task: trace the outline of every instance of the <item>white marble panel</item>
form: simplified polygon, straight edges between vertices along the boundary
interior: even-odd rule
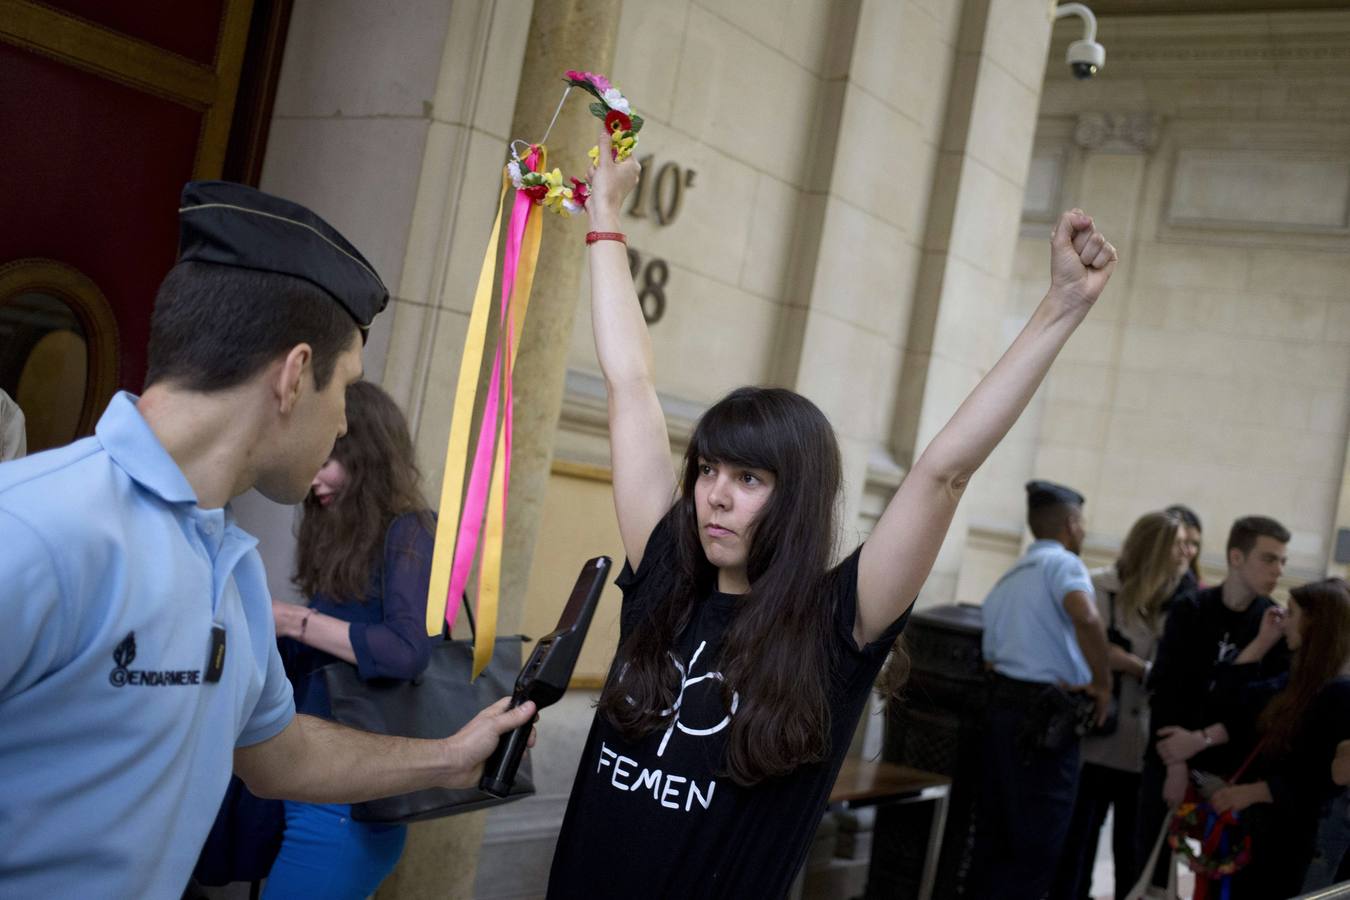
[[[1308,296],[1330,298],[1332,305],[1344,306],[1350,298],[1350,246],[1321,250],[1288,249],[1270,250],[1257,249],[1250,252],[1249,288],[1255,293]]]
[[[784,0],[695,0],[695,4],[707,12],[742,31],[745,35],[775,49],[780,46],[784,32],[785,8]]]
[[[855,205],[898,227],[906,237],[917,240],[925,225],[934,172],[936,152],[934,143],[918,124],[866,92],[850,86],[845,95],[843,113],[835,159],[835,177],[831,183],[831,190]]]
[[[768,372],[780,307],[776,304],[678,266],[671,266],[671,286],[678,285],[678,292],[671,290],[664,316],[651,330],[657,387],[660,392],[700,402],[712,402],[739,385],[761,383]]]
[[[800,184],[804,174],[809,137],[815,125],[820,80],[798,64],[700,7],[691,7],[671,122],[676,128],[790,183]]]
[[[893,374],[884,370],[885,360],[891,358],[884,338],[871,332],[828,315],[812,310],[807,313],[801,366],[796,383],[790,386],[818,403],[840,434],[868,442],[875,436],[868,434],[872,420],[871,411],[866,405],[858,403],[858,398],[876,396],[884,380],[893,380]]]
[[[830,198],[827,203],[825,223],[811,301],[812,307],[880,335],[893,344],[901,339],[907,323],[920,252],[907,242],[898,229],[841,200]]]
[[[982,371],[990,368],[1006,346],[1002,325],[1007,292],[1006,282],[956,256],[947,258],[933,346],[934,353]]]
[[[272,124],[261,182],[262,189],[305,204],[344,234],[363,253],[387,285],[399,285],[409,228],[415,201],[429,119],[307,119],[275,118]]]
[[[1141,243],[1136,250],[1138,262],[1134,270],[1136,285],[1182,288],[1197,288],[1214,291],[1240,291],[1246,286],[1249,254],[1241,248],[1190,243]]]
[[[803,224],[800,219],[804,212],[801,191],[769,175],[760,173],[755,176],[755,190],[748,237],[738,283],[741,288],[770,299],[788,300],[787,287],[791,269],[795,264],[792,251]]]
[[[1023,219],[1047,222],[1053,221],[1059,212],[1066,156],[1061,148],[1043,150],[1033,153],[1028,170],[1022,211]]]
[[[1013,182],[975,159],[967,158],[962,168],[958,197],[947,245],[949,252],[1000,279],[1007,279],[1011,275],[1012,262],[1020,230],[1022,190],[1020,182]]]
[[[979,60],[973,103],[965,143],[965,150],[1017,186],[1020,192],[1025,183],[1037,122],[1039,92],[1016,78],[987,56]]]
[[[839,3],[834,0],[786,0],[786,10],[782,12],[784,29],[781,48],[790,58],[823,77],[841,77],[847,73],[854,44],[855,23],[849,19],[856,14],[847,3]]]
[[[849,79],[918,124],[930,142],[936,143],[944,112],[955,50],[942,23],[912,3],[901,0],[873,0],[863,3]]]
[[[1181,224],[1267,229],[1345,230],[1350,222],[1350,157],[1290,152],[1194,149],[1179,150],[1174,168],[1167,217],[1172,224]]]
[[[989,0],[985,32],[983,36],[983,52],[1024,85],[1038,94],[1046,70],[1047,54],[1053,25],[1047,6],[1039,0]]]
[[[1053,366],[1045,384],[1046,396],[1051,403],[1066,402],[1105,406],[1113,389],[1117,371],[1111,365],[1071,361],[1059,361]]]
[[[296,0],[292,13],[274,107],[275,116],[428,116],[441,62],[452,6],[442,0],[399,0],[387,3],[371,3],[360,0]]]
[[[620,16],[617,45],[611,78],[645,118],[669,122],[681,65],[680,57],[691,0],[624,0]]]
[[[655,121],[643,128],[643,155],[653,154],[638,191],[624,206],[623,227],[629,237],[629,246],[647,256],[657,256],[726,283],[736,285],[745,263],[759,172],[710,145]],[[677,216],[663,225],[657,215],[658,202],[668,212],[677,193],[680,199]],[[791,220],[767,226],[791,234]]]

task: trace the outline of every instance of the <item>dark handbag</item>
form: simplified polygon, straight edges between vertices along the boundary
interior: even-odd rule
[[[416,738],[443,738],[455,733],[483,708],[511,693],[521,662],[522,636],[497,637],[492,660],[476,681],[471,681],[472,644],[447,640],[436,640],[426,672],[413,682],[386,680],[363,681],[352,664],[338,661],[321,669],[327,685],[333,718],[344,725],[370,732]],[[353,820],[383,823],[407,823],[467,812],[516,800],[534,793],[529,758],[525,758],[510,795],[500,800],[476,789],[429,789],[351,805]]]
[[[354,665],[340,660],[320,668],[327,686],[333,719],[344,725],[373,733],[416,738],[445,738],[467,724],[481,709],[512,693],[521,664],[523,635],[497,637],[490,663],[476,680],[471,680],[473,644],[454,641],[443,631],[441,639],[434,641],[427,669],[413,681],[382,679],[363,681]],[[516,800],[534,793],[529,757],[525,758],[509,796],[499,799],[474,788],[461,789],[435,788],[352,804],[352,819],[389,824],[414,822],[459,814]],[[471,629],[477,632],[465,597],[464,607]]]
[[[1116,733],[1119,727],[1119,711],[1122,688],[1121,673],[1116,672],[1112,674],[1112,699],[1106,719],[1099,727],[1090,721],[1086,734],[1092,736],[1108,736]],[[1133,642],[1118,629],[1116,623],[1115,604],[1116,592],[1108,592],[1109,620],[1107,635],[1108,642],[1121,648],[1128,653],[1133,651]]]

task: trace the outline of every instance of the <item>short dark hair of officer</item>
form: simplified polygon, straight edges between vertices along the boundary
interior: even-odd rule
[[[321,391],[332,377],[338,356],[350,346],[355,330],[364,336],[372,318],[386,305],[388,293],[368,262],[338,232],[304,206],[240,185],[223,182],[192,182],[184,188],[180,213],[180,244],[178,261],[160,285],[152,315],[145,387],[164,381],[186,390],[208,392],[228,389],[243,383],[299,343],[311,345],[315,387]]]
[[[1035,480],[1026,484],[1028,508],[1028,524],[1034,537],[1038,539],[1060,539],[1071,527],[1072,522],[1081,516],[1081,509],[1085,501],[1082,495],[1070,488],[1048,481]],[[1072,551],[1077,552],[1077,548],[1069,547]]]

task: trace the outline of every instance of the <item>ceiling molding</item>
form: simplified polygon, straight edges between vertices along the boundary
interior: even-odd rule
[[[1104,16],[1100,20],[1099,39],[1106,49],[1106,65],[1100,78],[1150,77],[1194,74],[1215,77],[1279,75],[1350,78],[1350,10],[1278,13],[1238,13],[1173,16],[1158,15]],[[1070,80],[1068,68],[1053,62],[1063,58],[1067,44],[1082,35],[1072,24],[1061,23],[1054,31],[1047,77],[1053,80]]]

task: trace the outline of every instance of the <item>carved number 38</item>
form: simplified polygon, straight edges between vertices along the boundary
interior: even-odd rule
[[[646,322],[650,324],[658,322],[664,315],[666,305],[665,288],[669,275],[667,262],[659,257],[648,260],[644,266],[641,254],[630,247],[627,252],[631,273],[638,290],[638,298]]]

